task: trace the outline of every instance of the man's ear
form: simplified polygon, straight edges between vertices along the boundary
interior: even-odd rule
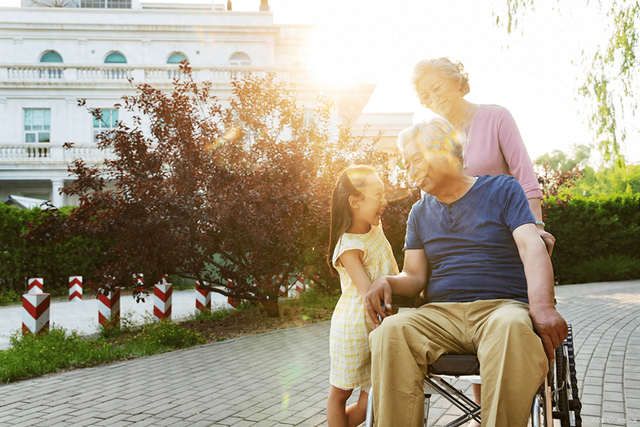
[[[349,197],[349,206],[353,209],[358,209],[359,207],[359,201],[360,201],[356,196],[352,195],[350,196]]]

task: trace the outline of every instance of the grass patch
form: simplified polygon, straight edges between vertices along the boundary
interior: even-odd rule
[[[195,332],[184,329],[177,324],[166,321],[153,324],[147,324],[141,327],[137,333],[122,334],[117,338],[107,338],[88,339],[76,333],[55,326],[50,329],[49,334],[30,335],[22,336],[19,331],[10,337],[11,348],[0,351],[0,383],[13,381],[79,367],[87,367],[105,363],[150,355],[206,343],[206,339]]]
[[[325,309],[332,310],[334,309],[341,295],[339,290],[332,294],[328,294],[317,291],[313,289],[310,289],[299,295],[298,298],[289,300],[283,305],[299,306],[307,308]]]

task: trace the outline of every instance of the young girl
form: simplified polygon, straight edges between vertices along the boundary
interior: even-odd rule
[[[365,310],[363,298],[373,281],[380,276],[398,274],[398,268],[391,247],[383,233],[380,218],[387,204],[383,194],[384,190],[383,184],[373,168],[366,166],[352,166],[341,173],[332,194],[331,213],[330,246],[326,260],[339,272],[342,294],[332,316],[330,338],[331,369],[330,374],[330,389],[327,404],[327,418],[329,427],[357,426],[365,420],[368,394],[370,389],[370,352],[368,344],[368,335],[375,327]],[[358,386],[361,390],[358,402],[346,408],[346,401]]]

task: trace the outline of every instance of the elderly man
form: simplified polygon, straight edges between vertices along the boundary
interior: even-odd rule
[[[381,277],[373,283],[365,299],[368,312],[378,327],[369,336],[372,359],[372,388],[377,427],[420,426],[423,418],[422,380],[428,368],[442,354],[477,354],[482,380],[482,426],[520,427],[526,426],[533,397],[548,371],[548,360],[554,360],[554,351],[567,337],[567,324],[555,309],[552,266],[543,242],[540,238],[524,192],[516,179],[506,175],[467,177],[462,170],[462,149],[451,126],[444,119],[435,119],[430,122],[416,125],[402,132],[399,141],[410,176],[427,194],[413,206],[407,224],[404,269],[399,275]],[[432,272],[426,294],[428,303],[417,309],[389,317],[391,293],[413,297],[425,288],[429,267]],[[377,314],[384,319],[381,326]],[[379,301],[384,301],[384,311]]]

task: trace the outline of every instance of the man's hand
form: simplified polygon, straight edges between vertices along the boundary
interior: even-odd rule
[[[392,290],[386,276],[384,276],[375,280],[371,285],[364,299],[365,307],[368,314],[377,328],[381,324],[378,315],[383,319],[391,314]],[[381,305],[381,301],[384,301],[384,311]]]
[[[544,308],[546,309],[530,310],[530,314],[535,330],[542,340],[545,351],[549,360],[555,362],[555,354],[554,350],[560,346],[565,341],[568,336],[568,327],[566,322],[558,312],[553,308]]]

